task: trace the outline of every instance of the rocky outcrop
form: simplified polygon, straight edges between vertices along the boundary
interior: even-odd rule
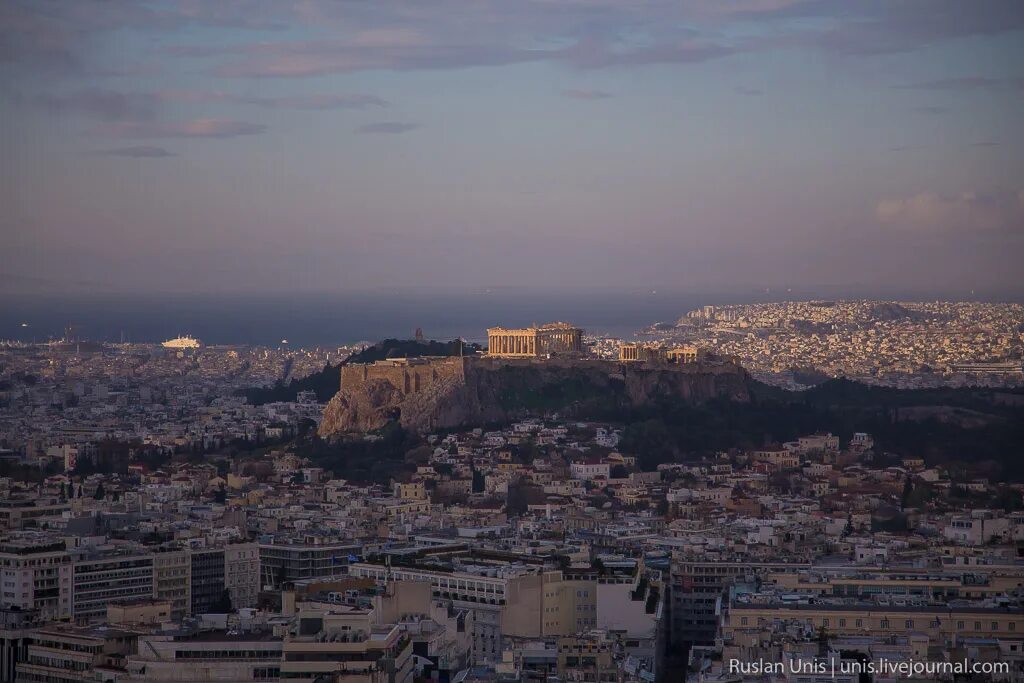
[[[373,431],[396,419],[407,429],[423,432],[435,429],[504,422],[524,417],[558,413],[582,418],[600,416],[613,419],[616,412],[658,401],[678,401],[697,403],[717,398],[748,402],[750,378],[742,368],[730,363],[698,363],[680,366],[627,364],[594,360],[501,360],[471,357],[437,360],[434,368],[429,360],[405,367],[398,365],[370,365],[344,371],[342,387],[326,406],[320,429],[321,435]]]

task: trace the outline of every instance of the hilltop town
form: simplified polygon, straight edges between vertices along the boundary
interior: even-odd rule
[[[909,302],[860,300],[791,302],[701,307],[689,312],[673,324],[660,323],[649,328],[650,338],[676,342],[683,340],[719,354],[736,356],[755,378],[789,388],[800,388],[830,377],[847,377],[868,384],[906,388],[949,386],[1024,386],[1024,305],[972,302]]]

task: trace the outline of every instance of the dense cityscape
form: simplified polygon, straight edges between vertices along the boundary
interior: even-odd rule
[[[0,683],[1024,683],[1024,0],[0,0]]]
[[[858,301],[814,301],[730,306],[708,306],[689,312],[673,325],[657,324],[650,330],[651,336],[690,340],[720,353],[733,354],[759,379],[797,389],[826,377],[843,376],[870,384],[908,388],[986,384],[994,386],[1017,386],[1024,383],[1021,367],[1024,350],[1024,306],[1018,304]]]
[[[1024,482],[985,458],[937,453],[925,438],[907,449],[886,421],[879,432],[834,432],[792,425],[720,448],[720,435],[671,442],[645,402],[643,419],[596,420],[585,416],[577,386],[571,404],[521,410],[502,424],[443,423],[459,387],[495,372],[508,387],[546,368],[685,382],[664,409],[685,409],[695,430],[722,399],[692,393],[708,377],[780,374],[795,366],[904,386],[955,386],[1004,387],[990,410],[943,417],[966,429],[1019,417],[1020,306],[860,303],[759,305],[700,309],[631,341],[592,339],[570,324],[488,329],[484,348],[458,341],[446,346],[420,340],[325,350],[207,347],[189,336],[153,345],[63,341],[37,345],[9,343],[0,348],[0,526],[1,679],[23,682],[80,681],[645,681],[857,681],[870,669],[876,681],[1020,680],[1023,675]],[[360,395],[398,393],[369,431]],[[759,405],[732,392],[729,399],[756,411]],[[774,365],[764,360],[778,348],[789,349]],[[551,397],[548,383],[528,392]]]

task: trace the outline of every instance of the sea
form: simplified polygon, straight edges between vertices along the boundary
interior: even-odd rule
[[[517,327],[562,320],[583,327],[588,333],[630,339],[655,322],[672,322],[691,310],[703,306],[819,298],[870,298],[858,296],[834,296],[835,292],[779,290],[749,288],[727,291],[668,290],[649,288],[567,288],[555,290],[536,288],[456,289],[423,288],[382,288],[343,292],[236,294],[132,294],[0,295],[0,339],[34,343],[63,338],[70,331],[72,338],[93,341],[151,343],[189,334],[207,344],[228,344],[278,347],[286,339],[291,348],[329,348],[389,338],[412,338],[418,328],[429,339],[482,341],[491,326]]]

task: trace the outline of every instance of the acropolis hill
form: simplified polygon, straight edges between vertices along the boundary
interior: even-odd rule
[[[582,417],[597,413],[613,415],[616,410],[638,407],[661,398],[696,403],[715,398],[749,401],[749,375],[737,364],[726,361],[703,360],[687,364],[629,363],[568,356],[540,357],[513,357],[497,355],[473,356],[388,359],[371,364],[352,364],[341,367],[341,388],[326,407],[320,430],[321,435],[372,431],[395,419],[406,429],[424,432],[434,429],[507,422],[517,418],[554,412]]]

